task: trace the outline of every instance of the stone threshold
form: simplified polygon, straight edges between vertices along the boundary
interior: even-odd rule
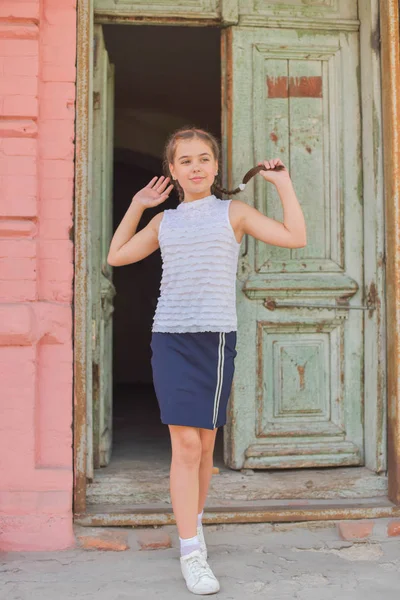
[[[400,506],[396,506],[386,498],[374,498],[335,500],[282,500],[278,501],[268,500],[241,502],[226,502],[222,504],[206,506],[203,520],[205,524],[244,523],[268,523],[314,521],[321,521],[388,518],[400,517]],[[158,526],[175,524],[172,508],[162,504],[126,505],[119,506],[115,504],[95,504],[88,507],[86,512],[82,514],[75,514],[74,519],[75,524],[89,527],[119,527]]]

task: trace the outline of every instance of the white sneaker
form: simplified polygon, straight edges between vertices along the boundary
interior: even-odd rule
[[[205,595],[217,593],[220,589],[220,586],[207,562],[203,557],[200,550],[196,550],[189,554],[180,558],[181,568],[188,590],[193,593],[199,595]]]
[[[207,547],[205,542],[204,533],[202,525],[198,527],[197,528],[197,535],[200,545],[200,550],[202,555],[205,560],[207,560],[208,556]]]

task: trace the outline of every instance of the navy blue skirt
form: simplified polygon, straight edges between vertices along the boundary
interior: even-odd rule
[[[187,333],[165,333],[153,332],[151,341],[153,380],[161,414],[162,423],[172,425],[188,426],[213,430],[218,427],[225,425],[227,408],[234,372],[234,360],[236,356],[236,330],[228,333],[209,332]]]

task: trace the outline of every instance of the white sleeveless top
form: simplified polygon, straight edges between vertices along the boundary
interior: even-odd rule
[[[165,211],[159,227],[159,241],[163,265],[160,292],[152,328],[153,332],[172,332],[176,333],[195,332],[228,332],[237,330],[236,299],[236,276],[240,244],[237,241],[229,219],[230,200],[224,201],[212,195],[198,200],[182,203],[175,209]]]

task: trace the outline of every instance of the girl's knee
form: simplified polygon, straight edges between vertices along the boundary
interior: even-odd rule
[[[204,460],[208,460],[206,459],[212,458],[214,449],[214,443],[212,442],[206,442],[206,444],[203,440],[201,447],[201,459]]]
[[[206,431],[208,432],[201,431],[201,452],[202,460],[206,460],[208,458],[212,457],[215,445],[216,433],[215,431]]]
[[[197,430],[193,428],[186,428],[181,431],[172,433],[172,456],[173,460],[188,465],[198,465],[200,462],[202,454],[202,444]]]

